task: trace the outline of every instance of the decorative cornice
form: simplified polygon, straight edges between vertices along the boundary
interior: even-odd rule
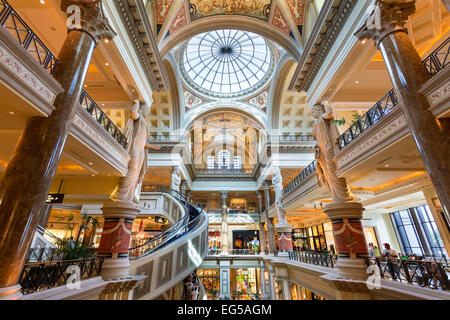
[[[303,91],[307,91],[312,83],[322,64],[340,33],[340,32],[347,21],[352,11],[356,4],[357,0],[349,0],[337,1],[326,1],[306,46],[302,56],[289,86],[289,90]]]
[[[170,89],[168,78],[163,64],[160,55],[148,17],[141,1],[115,0],[114,3],[128,32],[129,37],[139,58],[141,64],[145,72],[147,78],[151,86],[152,90],[160,91]],[[144,33],[139,31],[138,26],[144,29]]]

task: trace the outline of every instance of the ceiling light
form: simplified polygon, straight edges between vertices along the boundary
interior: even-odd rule
[[[45,3],[45,1],[44,0],[40,0],[40,3],[44,5]]]
[[[107,39],[104,40],[105,43],[109,43],[109,40]]]
[[[84,87],[88,87],[87,83],[86,85],[85,83]]]
[[[366,42],[365,38],[362,42],[362,44],[365,44]]]
[[[8,113],[11,115],[15,115],[15,113],[11,111]]]
[[[97,175],[93,174],[91,175],[94,177]]]
[[[92,166],[94,164],[91,162],[88,164]]]
[[[355,84],[359,84],[359,81],[357,80],[356,79]]]
[[[109,66],[109,63],[105,63],[106,66]]]
[[[386,164],[385,167],[390,167],[390,165]]]

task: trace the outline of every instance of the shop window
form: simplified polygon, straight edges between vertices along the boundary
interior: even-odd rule
[[[213,156],[208,156],[207,163],[207,169],[209,170],[213,170],[215,167],[215,157]]]
[[[403,210],[391,214],[391,218],[396,229],[398,234],[399,239],[403,249],[404,253],[409,254],[424,255],[425,253],[423,247],[421,243],[415,226],[412,218],[410,210]]]
[[[234,169],[241,169],[242,167],[241,162],[241,158],[240,156],[236,156],[234,157],[234,161],[233,165]]]

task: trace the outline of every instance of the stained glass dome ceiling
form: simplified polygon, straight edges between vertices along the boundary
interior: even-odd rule
[[[273,72],[274,60],[272,50],[264,38],[254,33],[236,30],[216,30],[200,34],[190,39],[184,49],[180,63],[183,76],[186,81],[192,88],[205,95],[214,97],[225,98],[241,97],[254,92],[266,85]]]

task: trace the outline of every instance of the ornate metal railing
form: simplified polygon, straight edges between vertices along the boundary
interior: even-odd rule
[[[395,89],[392,89],[381,99],[363,115],[351,126],[337,139],[339,148],[342,149],[349,144],[359,136],[365,131],[387,114],[395,107],[398,105],[398,100]]]
[[[319,265],[321,266],[334,268],[336,264],[337,260],[337,255],[333,255],[325,253],[311,253],[295,251],[291,251],[293,252],[289,252],[289,260],[301,262],[309,264]]]
[[[47,263],[30,263],[26,264],[21,276],[20,281],[21,290],[23,294],[27,294],[60,286],[66,285],[71,275],[79,272],[79,280],[84,280],[100,276],[103,263],[103,258],[89,258],[90,259],[60,261]]]
[[[450,288],[449,276],[450,272],[450,265],[446,262],[439,262],[435,260],[404,260],[396,259],[392,260],[388,258],[366,258],[366,266],[373,266],[372,273],[384,279],[426,287],[434,289],[449,290]]]
[[[337,139],[339,149],[342,149],[358,137],[366,130],[381,119],[384,116],[390,112],[393,108],[397,106],[399,102],[394,89],[392,89],[379,101],[371,108],[357,121]],[[447,66],[449,62],[450,40],[450,36],[422,62],[426,69],[429,76],[432,77]]]
[[[450,42],[450,36],[435,50],[423,61],[423,65],[424,65],[430,77],[432,77],[447,66],[449,62]]]
[[[272,135],[267,137],[267,141],[270,142],[310,142],[315,141],[314,137],[311,135]]]
[[[63,260],[63,254],[60,249],[56,248],[31,248],[28,255],[27,262],[28,263],[33,263],[40,262],[38,263],[47,262],[52,262],[59,261]],[[97,248],[90,248],[89,251],[89,256],[95,256],[97,252]]]
[[[57,65],[60,63],[55,56],[36,35],[28,25],[11,6],[6,0],[0,0],[0,25],[19,42],[28,53],[36,59],[39,64],[51,74],[53,74]]]
[[[79,101],[83,109],[89,113],[117,142],[125,149],[127,148],[127,141],[125,136],[120,130],[101,108],[97,104],[89,95],[85,90],[82,90]]]
[[[315,172],[316,172],[317,164],[315,159],[313,162],[312,162],[306,167],[291,181],[283,188],[283,196],[293,190],[309,177]]]

